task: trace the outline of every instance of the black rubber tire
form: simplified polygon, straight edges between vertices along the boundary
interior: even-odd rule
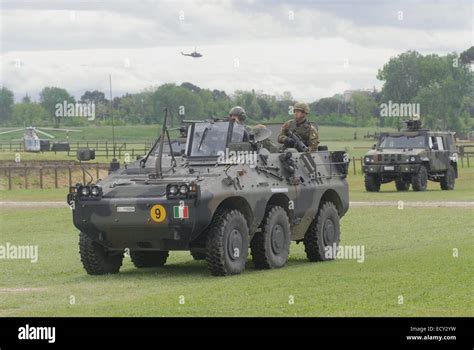
[[[410,187],[410,182],[402,179],[396,179],[395,182],[395,184],[397,191],[408,191]]]
[[[331,202],[324,202],[320,208],[317,216],[310,225],[305,235],[304,240],[305,250],[308,260],[312,262],[319,261],[333,260],[337,251],[331,256],[327,256],[326,254],[325,248],[329,246],[333,248],[335,243],[336,249],[338,247],[340,239],[340,220],[338,212],[335,205]]]
[[[440,186],[442,190],[454,190],[455,184],[455,171],[452,165],[449,165],[444,177],[441,178],[440,182]]]
[[[159,267],[164,266],[166,262],[169,255],[169,251],[130,251],[130,256],[132,262],[136,268],[142,268]]]
[[[249,244],[248,243],[248,228],[246,219],[240,211],[227,209],[216,213],[210,228],[206,244],[206,261],[211,274],[215,276],[222,276],[239,274],[245,269],[245,265],[247,261]]]
[[[366,191],[371,192],[379,192],[380,190],[381,182],[379,176],[372,174],[365,174],[364,180]]]
[[[253,263],[256,269],[267,269],[278,268],[284,266],[288,259],[290,247],[290,239],[291,233],[289,220],[286,212],[281,206],[270,206],[267,210],[262,227],[261,232],[257,232],[254,236],[251,242],[251,252],[253,259]]]
[[[81,261],[86,272],[90,275],[101,275],[118,273],[122,264],[124,251],[108,251],[106,248],[90,238],[87,234],[80,232],[79,237],[79,250]]]
[[[428,175],[427,170],[425,166],[421,165],[419,170],[417,174],[413,175],[411,180],[413,190],[416,191],[425,191],[427,187],[428,177]]]
[[[204,252],[191,250],[190,253],[194,260],[198,261],[207,259],[206,258],[206,253]]]

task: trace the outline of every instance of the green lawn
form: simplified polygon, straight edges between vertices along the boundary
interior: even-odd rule
[[[172,252],[167,267],[137,270],[126,257],[120,274],[95,277],[86,275],[79,260],[76,229],[72,226],[69,209],[6,210],[0,212],[1,244],[39,245],[39,259],[37,263],[18,260],[0,260],[2,275],[0,282],[0,316],[335,316],[474,316],[473,292],[474,228],[472,224],[473,210],[444,208],[399,210],[395,208],[351,208],[342,221],[342,245],[364,245],[366,261],[344,260],[322,263],[307,263],[302,245],[293,245],[289,262],[285,268],[271,271],[256,271],[250,263],[242,275],[222,278],[211,277],[208,273],[204,262],[194,262],[187,252]],[[457,249],[459,256],[453,258],[453,249]],[[294,298],[294,304],[289,304],[290,295]],[[399,296],[403,296],[403,304],[399,304]],[[70,305],[71,295],[76,304]]]

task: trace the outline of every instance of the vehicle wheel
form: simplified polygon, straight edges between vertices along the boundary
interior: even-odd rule
[[[440,185],[442,190],[453,190],[455,185],[455,171],[451,164],[449,165],[444,177],[441,178]]]
[[[134,264],[136,268],[160,267],[165,264],[169,255],[169,251],[130,251],[130,255],[132,263]]]
[[[290,237],[291,233],[289,220],[286,212],[281,206],[272,206],[268,208],[261,232],[256,233],[251,242],[251,251],[254,265],[256,269],[265,269],[278,268],[284,266],[288,260],[290,245]]]
[[[339,215],[335,205],[331,202],[325,202],[319,210],[317,217],[313,221],[305,234],[304,240],[305,250],[308,259],[310,262],[332,260],[336,257],[337,249],[340,239],[340,234]],[[326,255],[325,247],[337,248],[333,255]]]
[[[371,192],[379,192],[380,190],[381,182],[379,176],[370,174],[365,174],[365,179],[364,179],[366,191]]]
[[[422,165],[419,170],[418,173],[412,176],[412,187],[414,191],[425,191],[427,187],[428,176],[426,167]]]
[[[91,239],[87,234],[80,232],[79,243],[79,250],[82,264],[87,273],[91,275],[101,275],[118,273],[123,261],[123,251],[109,251],[103,246]]]
[[[211,274],[215,276],[222,276],[235,274],[239,274],[244,270],[248,254],[248,228],[246,220],[240,211],[234,210],[224,210],[216,214],[210,228],[206,244],[206,260]]]
[[[191,250],[190,253],[194,260],[198,261],[200,260],[204,260],[206,259],[206,255],[205,252]]]
[[[408,191],[410,186],[410,182],[403,179],[396,179],[395,182],[396,187],[397,191]]]

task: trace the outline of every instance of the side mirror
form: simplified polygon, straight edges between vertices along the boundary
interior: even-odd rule
[[[86,149],[78,149],[76,154],[76,158],[80,161],[87,161],[95,159],[95,150],[93,150],[85,148]]]

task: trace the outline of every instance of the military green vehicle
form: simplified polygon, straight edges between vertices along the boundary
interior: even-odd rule
[[[94,275],[117,273],[121,267],[125,252],[129,253],[132,262],[138,268],[157,267],[165,264],[170,251],[188,250],[195,260],[205,259],[212,276],[238,274],[244,270],[250,249],[256,269],[278,268],[285,265],[289,255],[290,241],[303,242],[309,261],[331,260],[336,255],[326,254],[326,250],[336,248],[340,239],[340,219],[348,211],[347,156],[343,151],[331,152],[327,150],[310,153],[290,149],[282,153],[271,153],[261,145],[268,133],[249,134],[245,127],[237,123],[226,121],[195,122],[188,123],[187,142],[182,152],[171,150],[173,144],[165,131],[147,156],[111,173],[95,184],[78,184],[70,188],[67,200],[72,209],[73,223],[80,231],[79,243],[81,260],[87,273]],[[92,150],[82,150],[77,153],[80,160],[88,160],[94,157]]]
[[[455,145],[454,133],[448,132],[437,132],[421,128],[420,120],[406,121],[407,128],[399,132],[384,132],[379,135],[378,141],[373,150],[369,151],[364,157],[363,171],[365,175],[365,187],[367,191],[378,192],[382,184],[395,181],[397,191],[408,191],[411,184],[414,191],[426,191],[428,180],[439,182],[442,190],[453,190],[458,173],[457,162],[458,158]]]

